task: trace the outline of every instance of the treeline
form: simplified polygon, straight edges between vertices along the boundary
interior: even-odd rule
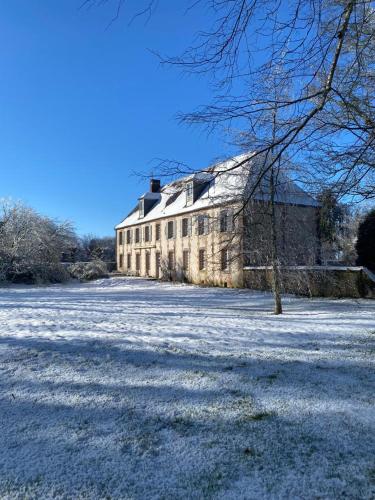
[[[323,265],[331,265],[337,264],[350,266],[355,265],[364,266],[375,272],[375,209],[368,209],[351,206],[338,201],[337,197],[333,194],[331,190],[326,189],[318,196],[318,200],[321,204],[319,222],[319,232],[321,247],[321,260]]]
[[[2,200],[0,204],[0,282],[27,283],[55,283],[67,281],[73,277],[87,279],[99,277],[106,274],[108,266],[105,264],[115,261],[115,239],[110,237],[104,238],[98,238],[91,236],[79,237],[70,222],[61,222],[42,215],[22,203]],[[77,267],[77,262],[87,263]]]

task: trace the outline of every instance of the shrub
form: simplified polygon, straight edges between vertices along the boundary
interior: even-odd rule
[[[71,277],[77,279],[81,281],[89,281],[102,278],[108,278],[108,273],[107,266],[105,262],[97,260],[89,262],[80,262],[70,265],[67,269]]]
[[[65,281],[69,276],[61,264],[61,253],[70,246],[75,237],[71,224],[67,222],[59,222],[39,214],[32,209],[22,204],[4,200],[0,200],[0,281],[23,283],[53,283]]]

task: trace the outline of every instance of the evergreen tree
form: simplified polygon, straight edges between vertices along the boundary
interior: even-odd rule
[[[372,209],[366,216],[360,225],[358,231],[358,237],[356,245],[357,254],[358,254],[357,264],[367,267],[373,271],[375,271],[375,209]]]

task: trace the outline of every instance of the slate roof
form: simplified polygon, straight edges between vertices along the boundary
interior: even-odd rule
[[[136,206],[124,220],[115,227],[117,229],[153,221],[157,219],[174,216],[216,206],[246,198],[252,190],[257,178],[257,171],[251,159],[245,162],[250,154],[238,156],[208,168],[203,172],[190,175],[167,184],[161,188],[160,193],[144,193],[139,199],[149,196],[156,201],[152,208],[143,218],[139,218],[138,206]],[[277,179],[275,201],[279,203],[318,207],[319,203],[311,196],[302,189],[284,173],[280,173]],[[204,184],[204,189],[193,204],[187,206],[186,199],[186,186],[188,182],[194,179]],[[263,200],[269,200],[269,178],[266,174],[252,195],[252,199]]]

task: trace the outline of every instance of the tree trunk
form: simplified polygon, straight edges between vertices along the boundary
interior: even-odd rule
[[[272,286],[274,297],[274,314],[278,315],[282,313],[281,287],[280,272],[278,259],[277,236],[277,227],[275,208],[275,190],[274,169],[272,166],[270,173],[270,188],[271,210],[271,253],[272,275]]]

